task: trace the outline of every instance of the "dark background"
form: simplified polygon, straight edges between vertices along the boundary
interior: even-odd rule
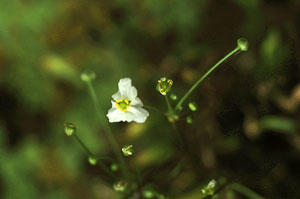
[[[212,65],[236,47],[237,38],[246,37],[249,42],[249,50],[232,57],[202,83],[185,103],[177,125],[189,147],[190,154],[179,153],[178,145],[174,144],[174,132],[171,125],[163,115],[151,110],[149,119],[144,124],[120,123],[111,125],[120,145],[133,144],[137,153],[126,160],[134,169],[136,158],[141,167],[145,184],[172,198],[197,199],[204,185],[212,179],[224,179],[241,184],[266,198],[300,198],[300,138],[299,134],[300,72],[300,0],[168,0],[98,0],[38,0],[1,0],[0,5],[0,198],[6,199],[97,198],[119,198],[108,183],[113,184],[97,167],[90,166],[85,153],[72,137],[67,137],[63,132],[63,123],[72,122],[78,126],[78,134],[91,150],[100,155],[110,156],[112,153],[103,134],[87,89],[80,79],[81,72],[92,69],[97,75],[94,83],[101,107],[106,112],[110,107],[111,95],[117,91],[117,82],[124,77],[130,77],[143,102],[164,111],[167,107],[162,96],[155,89],[158,78],[165,76],[175,81],[171,92],[180,98]],[[216,198],[238,199],[247,197],[237,191],[224,187]],[[194,157],[194,161],[187,163],[173,179],[169,177],[170,172],[182,158],[190,155]],[[186,104],[193,100],[199,105],[196,112],[190,112]],[[187,124],[184,118],[189,115],[193,116],[194,124]]]

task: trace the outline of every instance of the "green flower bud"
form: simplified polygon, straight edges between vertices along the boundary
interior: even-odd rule
[[[119,181],[118,181],[115,183],[113,185],[114,190],[118,192],[124,192],[126,189],[128,185],[128,183],[122,180],[121,180]]]
[[[94,166],[95,165],[96,165],[98,161],[97,161],[96,157],[92,156],[89,156],[88,159],[89,163]]]
[[[145,187],[144,187],[142,191],[143,197],[149,199],[156,198],[157,192],[155,192],[155,191],[152,187],[148,186],[147,186]]]
[[[159,199],[166,199],[166,197],[164,195],[160,194],[158,194],[157,197]]]
[[[114,163],[110,165],[110,169],[115,172],[119,170],[119,165],[115,163]]]
[[[166,79],[168,78],[165,77],[161,78],[159,81],[158,79],[157,89],[162,95],[166,95],[170,90],[172,86],[173,82],[171,79]]]
[[[186,122],[189,124],[192,124],[193,122],[193,120],[191,116],[187,116],[186,118]]]
[[[95,79],[96,78],[96,74],[92,71],[85,71],[87,72],[83,72],[81,75],[81,80],[85,82],[91,81]]]
[[[65,123],[64,126],[64,132],[65,132],[67,136],[71,136],[72,135],[76,132],[77,128],[73,123]]]
[[[208,195],[213,195],[216,189],[216,182],[214,179],[210,181],[206,187],[205,187],[201,190],[203,194]]]
[[[188,105],[191,111],[196,111],[197,109],[197,104],[194,102],[190,102]]]
[[[168,119],[169,122],[173,123],[179,119],[179,116],[178,115],[173,113],[174,114],[169,114],[167,115]]]
[[[171,93],[170,98],[175,101],[176,99],[177,101],[177,96],[174,94],[172,94]]]
[[[126,146],[122,147],[122,151],[124,156],[129,156],[133,155],[134,151],[133,145],[124,145]]]
[[[148,199],[154,198],[155,194],[150,190],[146,190],[144,191],[143,192],[143,196]]]
[[[247,39],[243,38],[240,38],[239,40],[238,38],[237,45],[241,51],[247,51],[248,49],[249,44]]]

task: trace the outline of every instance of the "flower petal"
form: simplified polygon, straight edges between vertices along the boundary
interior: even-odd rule
[[[133,86],[131,86],[127,91],[127,96],[126,96],[128,100],[133,101],[136,97],[137,99],[137,89]]]
[[[142,100],[141,102],[140,98],[137,97],[133,99],[130,104],[132,106],[137,106],[135,107],[139,106],[142,107],[143,105]]]
[[[112,95],[112,97],[116,102],[116,100],[120,100],[122,97],[120,91],[116,92],[116,93]]]
[[[126,99],[131,101],[135,98],[137,97],[137,91],[135,87],[133,86],[132,85],[131,79],[129,78],[123,78],[121,79],[120,80],[118,84],[119,90],[119,91],[121,95],[121,98]]]
[[[131,87],[132,83],[130,78],[123,78],[119,80],[118,87],[120,91],[129,89]]]
[[[140,107],[136,107],[132,106],[131,107],[130,106],[126,112],[127,118],[129,120],[130,120],[134,121],[138,123],[144,123],[148,116],[149,116],[149,112],[144,109]]]
[[[116,108],[115,104],[116,103],[112,101],[112,108],[110,109],[109,110],[106,116],[108,117],[110,123],[123,121],[126,116],[123,112]]]

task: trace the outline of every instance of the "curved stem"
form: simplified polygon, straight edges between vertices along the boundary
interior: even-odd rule
[[[105,133],[108,138],[109,141],[115,154],[116,155],[121,167],[124,176],[128,176],[127,171],[126,163],[123,156],[122,155],[121,150],[110,128],[108,124],[108,123],[104,122],[106,121],[105,115],[101,110],[99,106],[97,97],[93,86],[91,80],[87,81],[86,81],[88,88],[94,104],[96,110],[97,116],[98,114],[99,122],[101,123]]]
[[[234,50],[229,53],[218,62],[211,68],[196,82],[186,93],[177,104],[175,107],[175,110],[178,110],[181,106],[182,104],[186,99],[196,88],[206,77],[222,63],[226,60],[231,56],[233,55],[240,50],[240,47],[238,47],[234,49]]]
[[[75,138],[82,147],[88,154],[90,156],[96,157],[95,156],[88,148],[83,142],[76,134],[77,133],[73,134]],[[99,166],[109,175],[114,178],[116,178],[114,174],[111,172],[110,171],[101,160],[98,160]],[[99,157],[98,159],[100,159]]]

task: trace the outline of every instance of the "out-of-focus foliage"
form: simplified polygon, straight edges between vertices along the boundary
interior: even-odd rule
[[[65,199],[90,198],[109,199],[119,198],[107,176],[97,167],[89,164],[87,155],[73,137],[68,137],[63,133],[64,123],[73,122],[78,128],[78,134],[94,153],[105,157],[114,156],[98,121],[87,90],[79,78],[82,71],[93,70],[97,76],[94,83],[101,108],[106,112],[110,107],[111,95],[117,91],[117,83],[120,78],[131,77],[144,104],[154,106],[163,112],[168,110],[164,100],[156,88],[157,80],[164,76],[174,81],[171,92],[178,97],[170,102],[175,104],[199,77],[223,56],[235,47],[237,38],[246,37],[249,41],[249,50],[230,59],[200,85],[184,106],[177,125],[189,149],[190,154],[182,154],[178,146],[174,144],[175,132],[166,118],[158,112],[150,110],[150,117],[145,124],[123,123],[110,125],[120,145],[132,144],[135,148],[135,154],[126,160],[134,170],[136,163],[140,164],[145,186],[172,198],[194,198],[203,195],[202,190],[212,178],[218,183],[235,182],[234,186],[229,186],[218,192],[216,198],[238,199],[255,192],[267,198],[299,198],[299,167],[300,145],[299,126],[300,80],[299,71],[300,43],[299,34],[300,4],[298,0],[212,0],[148,0],[140,1],[118,0],[105,1],[85,0],[0,0],[0,198],[6,199],[61,198]],[[191,100],[197,104],[197,110],[190,112],[188,104]],[[186,117],[192,118],[192,124],[186,124]],[[185,156],[192,156],[193,161],[188,161]]]

